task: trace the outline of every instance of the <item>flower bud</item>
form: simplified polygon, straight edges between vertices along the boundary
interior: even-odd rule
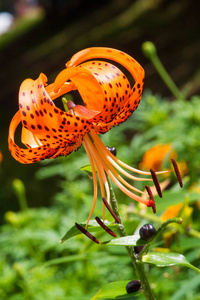
[[[105,147],[115,156],[116,156],[117,152],[115,147],[107,147],[109,146]]]
[[[144,247],[144,245],[140,245],[142,246],[134,246],[134,252],[137,254],[139,254],[142,250]]]
[[[140,289],[141,285],[141,284],[140,280],[134,280],[130,282],[126,285],[126,287],[127,293],[131,293],[136,292]]]
[[[145,56],[149,59],[150,59],[154,56],[156,55],[156,48],[154,44],[150,41],[147,41],[143,43],[142,46],[142,50]]]
[[[150,224],[146,224],[144,225],[140,228],[139,233],[141,238],[146,241],[150,241],[156,234],[156,230],[154,226]]]

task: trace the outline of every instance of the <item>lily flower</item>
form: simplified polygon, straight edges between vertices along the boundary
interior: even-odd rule
[[[125,177],[134,181],[152,181],[151,177],[151,172],[141,171],[134,168],[126,164],[113,155],[102,142],[98,135],[101,133],[105,133],[113,127],[125,121],[136,109],[140,101],[143,89],[144,71],[140,64],[127,54],[117,50],[109,48],[88,48],[75,54],[67,64],[65,69],[59,73],[53,84],[47,85],[47,78],[42,72],[37,80],[27,79],[21,84],[19,92],[19,109],[13,118],[10,125],[8,142],[10,151],[13,157],[18,161],[25,164],[37,162],[47,158],[51,159],[61,156],[69,155],[73,151],[77,151],[80,146],[83,145],[90,161],[93,176],[94,196],[92,208],[88,220],[90,219],[96,204],[98,180],[101,192],[102,198],[106,198],[109,204],[110,198],[110,191],[107,177],[109,177],[126,195],[135,200],[155,209],[154,199],[142,197],[143,192],[127,182],[124,178]],[[68,111],[63,111],[55,106],[54,100],[62,95],[71,91],[77,89],[82,98],[84,105],[76,105],[71,101],[68,102]],[[22,148],[16,145],[14,138],[16,129],[21,121],[22,127],[21,141],[27,148]],[[126,70],[128,75],[124,74],[121,69]],[[127,77],[129,77],[135,82],[133,84]],[[135,174],[145,175],[138,177]]]

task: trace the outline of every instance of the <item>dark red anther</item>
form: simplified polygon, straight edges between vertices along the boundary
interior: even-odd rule
[[[105,198],[106,197],[102,197],[102,200],[109,211],[114,218],[117,223],[121,223],[121,222],[114,212],[113,211],[108,203]]]
[[[75,223],[75,225],[79,231],[80,231],[84,234],[90,239],[96,243],[99,244],[99,240],[97,239],[90,233],[84,228],[77,223]]]
[[[95,219],[100,226],[108,233],[112,236],[115,237],[117,237],[117,235],[110,229],[97,217],[95,217]]]
[[[154,182],[154,184],[156,188],[157,192],[160,198],[161,197],[162,199],[162,193],[160,185],[156,174],[154,170],[152,169],[150,169],[150,170],[152,177],[152,178]]]
[[[149,186],[146,185],[145,187],[148,193],[150,198],[149,203],[147,206],[150,207],[152,207],[153,213],[156,213],[156,207],[154,198],[151,190]]]
[[[171,159],[174,169],[176,175],[180,186],[182,189],[183,185],[183,184],[180,172],[178,168],[178,166],[175,160],[173,159]]]

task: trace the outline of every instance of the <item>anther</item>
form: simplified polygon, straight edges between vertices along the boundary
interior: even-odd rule
[[[108,233],[112,236],[115,237],[117,237],[117,235],[110,229],[97,217],[95,217],[96,222]]]
[[[113,211],[108,203],[105,198],[106,197],[102,197],[102,200],[109,211],[114,218],[117,223],[121,223],[121,222],[114,212]]]
[[[77,223],[75,223],[75,225],[79,231],[80,231],[84,234],[90,239],[96,243],[99,244],[99,240],[97,239],[84,228]]]
[[[69,110],[74,108],[76,106],[74,102],[70,100],[68,101],[67,102],[67,106]]]
[[[175,160],[173,159],[171,159],[174,169],[176,176],[178,180],[179,184],[182,189],[183,185],[183,184],[180,172],[178,168],[178,166]]]
[[[156,213],[156,207],[154,198],[151,190],[149,186],[146,185],[145,187],[148,193],[150,198],[149,202],[150,203],[146,205],[149,207],[152,207],[153,213]]]
[[[115,147],[110,147],[106,146],[106,147],[115,157],[117,155],[117,151]]]
[[[160,198],[161,197],[162,199],[162,193],[160,185],[156,174],[154,170],[152,169],[150,169],[150,170],[154,184],[156,188],[157,192]]]

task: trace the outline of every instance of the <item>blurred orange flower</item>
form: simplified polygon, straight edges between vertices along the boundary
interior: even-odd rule
[[[1,150],[0,153],[0,166],[2,161],[3,160],[3,156]]]
[[[178,217],[181,210],[183,206],[183,205],[181,202],[180,204],[176,204],[171,206],[167,208],[165,212],[163,213],[161,217],[162,221],[165,221],[171,218],[173,218]]]
[[[161,170],[162,166],[163,163],[166,157],[168,156],[169,159],[173,158],[176,159],[177,155],[175,151],[173,149],[171,145],[172,144],[167,144],[161,145],[163,144],[158,144],[146,151],[142,159],[142,161],[139,165],[140,168],[146,170],[154,169],[152,170],[157,171]]]

